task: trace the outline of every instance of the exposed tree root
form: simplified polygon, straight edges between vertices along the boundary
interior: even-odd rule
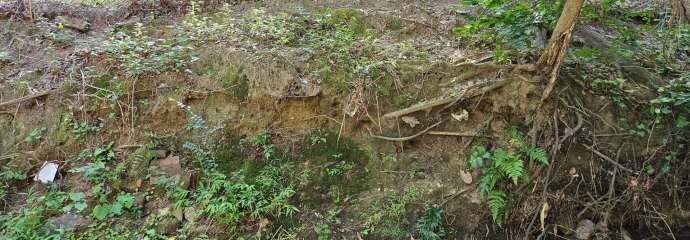
[[[429,109],[438,106],[451,103],[481,95],[501,87],[515,79],[511,76],[499,76],[503,73],[507,73],[511,75],[519,75],[520,72],[535,70],[534,65],[529,64],[525,65],[506,65],[484,64],[474,65],[476,64],[457,65],[459,66],[473,67],[477,69],[461,75],[454,79],[454,81],[462,81],[440,96],[426,101],[420,102],[409,107],[385,114],[382,118],[395,118],[419,111]],[[476,78],[477,76],[486,75],[487,73],[500,75],[497,77],[489,77],[482,79],[463,81],[471,78]]]
[[[0,103],[0,108],[1,108],[19,103],[29,100],[44,96],[45,96],[52,93],[54,91],[52,90],[48,90],[46,91],[45,91],[30,95],[22,97],[8,101]]]
[[[393,141],[400,141],[398,142],[407,141],[413,139],[422,135],[428,132],[432,129],[441,124],[444,121],[440,121],[436,123],[417,133],[413,135],[405,137],[388,137],[375,135],[370,133],[371,137],[384,140]]]
[[[582,146],[583,146],[589,150],[596,155],[607,161],[620,169],[626,171],[626,172],[635,173],[635,171],[624,166],[602,153],[598,151],[592,146],[588,146],[583,144]]]

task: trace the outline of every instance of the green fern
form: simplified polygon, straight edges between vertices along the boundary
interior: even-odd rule
[[[518,128],[514,126],[512,127],[507,129],[506,131],[510,137],[510,143],[519,148],[523,146],[525,146],[526,142],[524,135],[517,129]]]
[[[486,160],[491,158],[491,153],[488,152],[485,147],[480,145],[481,146],[476,146],[471,154],[468,162],[472,168],[475,168],[483,166],[485,161]]]
[[[484,196],[486,196],[495,189],[497,183],[501,177],[500,172],[493,168],[488,168],[483,171],[483,175],[481,177],[479,181],[479,187],[480,193]]]
[[[535,146],[531,146],[523,149],[523,151],[527,156],[530,160],[535,160],[540,162],[545,165],[549,165],[549,157],[545,150],[541,148]]]
[[[491,214],[493,220],[500,225],[503,221],[508,201],[508,196],[505,192],[500,190],[496,190],[489,193],[488,198],[488,204]]]
[[[499,148],[494,153],[494,167],[500,172],[505,175],[506,175],[512,179],[514,184],[517,184],[518,179],[524,176],[526,171],[525,172],[524,166],[522,160],[517,157],[511,153],[503,149]]]
[[[443,221],[443,210],[440,208],[433,205],[434,204],[427,203],[425,211],[421,217],[417,221],[415,227],[419,234],[420,239],[425,240],[441,240],[445,235],[445,230],[442,225]]]

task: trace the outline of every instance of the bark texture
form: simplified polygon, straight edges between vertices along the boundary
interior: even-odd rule
[[[681,24],[689,24],[690,22],[690,0],[671,0],[672,6],[672,14],[674,18],[675,21]]]
[[[549,96],[555,85],[555,82],[558,76],[561,63],[566,55],[568,47],[572,38],[572,33],[581,9],[584,3],[584,0],[567,0],[551,37],[549,41],[548,46],[543,53],[537,63],[538,68],[549,75],[549,81],[545,90],[542,96],[542,101]]]

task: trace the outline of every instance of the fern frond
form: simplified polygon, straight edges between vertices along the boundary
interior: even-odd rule
[[[471,167],[474,168],[480,167],[484,165],[484,161],[491,158],[491,154],[487,151],[485,147],[480,145],[481,146],[476,146],[473,150],[468,161]]]
[[[505,213],[506,205],[507,207],[508,198],[507,194],[503,191],[497,190],[498,191],[493,191],[489,193],[488,200],[488,204],[491,214],[493,220],[500,225],[504,217]]]
[[[484,171],[479,181],[479,187],[480,193],[484,196],[486,196],[495,189],[497,183],[501,176],[501,175],[497,170],[493,168],[489,168]]]
[[[512,179],[515,185],[517,183],[518,179],[524,176],[526,172],[523,164],[522,160],[517,157],[513,154],[500,148],[495,151],[494,156],[494,166],[502,173],[506,175]]]
[[[523,150],[530,160],[535,160],[540,162],[545,165],[549,165],[549,157],[545,150],[539,147],[535,146],[529,146],[531,147],[527,147]]]
[[[509,128],[506,130],[508,134],[510,137],[510,141],[513,146],[520,147],[524,146],[526,141],[524,135],[517,129],[518,128],[514,126],[510,128]]]

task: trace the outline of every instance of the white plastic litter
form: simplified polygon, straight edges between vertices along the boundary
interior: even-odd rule
[[[47,161],[43,163],[43,164],[37,175],[34,178],[35,181],[38,181],[45,184],[45,183],[49,183],[53,182],[57,173],[59,165],[55,163],[52,163]]]

